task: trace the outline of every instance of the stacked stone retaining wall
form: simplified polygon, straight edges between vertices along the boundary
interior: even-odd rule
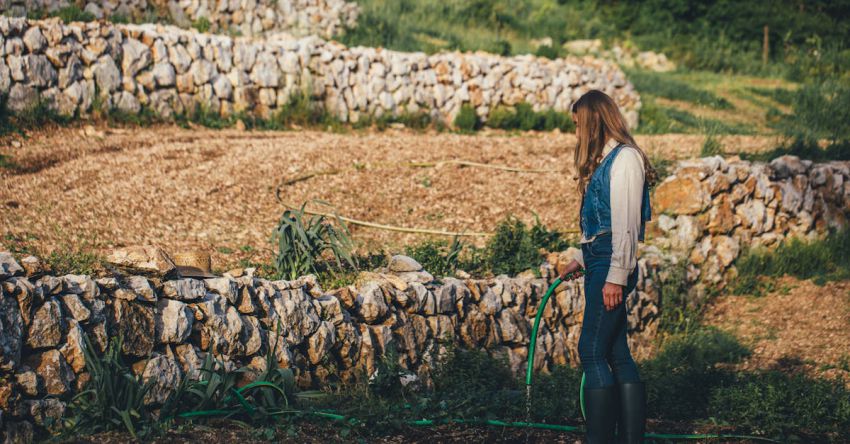
[[[112,1],[33,0],[0,0],[0,14],[25,17],[35,11],[53,12],[70,6],[76,6],[98,19],[108,19],[121,17],[125,20],[172,23],[184,28],[208,22],[211,31],[246,36],[259,36],[285,32],[294,36],[317,35],[324,38],[331,38],[355,27],[360,10],[356,3],[342,0],[119,0]]]
[[[258,40],[206,34],[162,25],[116,25],[104,22],[62,24],[58,19],[42,21],[0,17],[0,94],[8,94],[10,109],[20,111],[43,99],[61,114],[86,116],[99,106],[102,112],[113,108],[132,114],[146,107],[165,117],[194,111],[197,105],[224,116],[242,112],[268,117],[286,105],[294,94],[304,94],[343,121],[355,122],[364,117],[425,111],[434,118],[451,123],[463,104],[471,104],[484,120],[496,106],[512,106],[526,101],[536,110],[551,109],[567,111],[571,103],[589,89],[602,89],[617,100],[630,123],[636,126],[641,99],[616,64],[588,57],[551,60],[532,56],[503,57],[482,53],[442,53],[430,55],[360,47],[350,48],[318,38]]]
[[[487,279],[435,278],[409,257],[395,256],[386,269],[361,274],[356,285],[324,292],[310,275],[293,281],[271,281],[253,276],[250,269],[205,279],[175,276],[174,262],[156,247],[131,247],[111,252],[104,276],[50,275],[38,258],[0,253],[0,423],[9,435],[24,436],[62,414],[67,402],[87,382],[84,335],[100,355],[111,338],[123,337],[122,350],[137,373],[156,382],[147,402],[160,403],[182,377],[194,377],[207,353],[234,369],[241,366],[262,371],[269,349],[280,366],[293,368],[302,387],[319,386],[331,381],[350,381],[373,374],[382,356],[395,349],[400,364],[425,385],[450,344],[504,357],[516,375],[523,375],[532,322],[546,288],[554,279],[556,266],[571,259],[575,251],[549,254],[536,277],[530,272],[517,277],[500,276]],[[814,238],[845,224],[850,203],[850,162],[814,163],[787,155],[765,164],[717,157],[683,161],[654,192],[655,220],[649,227],[648,244],[640,246],[638,289],[626,299],[630,346],[638,359],[650,353],[664,299],[660,290],[678,264],[687,266],[687,279],[698,292],[730,283],[736,275],[734,261],[748,245],[771,247],[789,237]],[[543,314],[534,368],[542,372],[558,365],[578,365],[577,347],[584,305],[581,279],[559,286]]]
[[[768,162],[749,162],[736,158],[710,157],[679,162],[671,175],[654,190],[653,208],[658,215],[652,225],[651,244],[684,260],[687,268],[687,280],[694,284],[693,290],[702,296],[708,288],[723,288],[737,277],[736,259],[748,248],[772,248],[791,236],[811,241],[829,231],[846,226],[850,210],[850,162],[840,161],[817,163],[787,155]]]

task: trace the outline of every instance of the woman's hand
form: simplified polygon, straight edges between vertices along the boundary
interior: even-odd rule
[[[623,290],[623,286],[609,282],[606,282],[602,290],[603,298],[603,303],[605,307],[608,311],[614,310],[622,301]]]
[[[562,281],[567,279],[566,278],[570,273],[574,273],[582,268],[578,261],[573,260],[564,266],[558,266],[559,272],[559,277]]]

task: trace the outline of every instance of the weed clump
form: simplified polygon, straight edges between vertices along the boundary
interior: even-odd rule
[[[471,133],[480,129],[481,125],[480,119],[479,119],[473,106],[468,104],[463,104],[454,121],[454,124],[458,131],[462,133]]]
[[[850,230],[844,229],[829,234],[823,239],[808,242],[795,238],[780,245],[772,252],[761,249],[752,249],[741,255],[736,261],[739,277],[733,290],[738,294],[761,294],[765,288],[765,284],[761,277],[778,277],[786,274],[802,279],[814,279],[815,283],[821,284],[827,281],[846,279],[850,278]]]
[[[521,102],[514,107],[497,107],[491,112],[485,125],[492,128],[508,130],[514,130],[529,131],[533,130],[540,131],[551,131],[558,128],[561,132],[572,132],[576,129],[569,114],[549,109],[541,112],[535,112],[530,104],[525,102]]]
[[[279,275],[294,279],[309,273],[319,273],[318,267],[324,253],[330,255],[338,268],[342,268],[343,263],[356,268],[356,261],[352,253],[353,246],[349,237],[348,229],[341,220],[330,220],[324,216],[313,216],[308,219],[305,211],[306,203],[301,209],[284,211],[278,224],[272,235],[272,242],[275,248],[274,265]]]

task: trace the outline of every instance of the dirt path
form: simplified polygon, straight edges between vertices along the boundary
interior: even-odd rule
[[[16,169],[0,169],[0,224],[4,242],[24,239],[43,251],[71,246],[98,249],[138,243],[158,243],[169,249],[202,248],[213,252],[217,267],[235,263],[247,251],[268,249],[270,233],[283,208],[273,193],[283,180],[316,171],[335,169],[341,173],[316,177],[282,188],[282,199],[294,204],[319,199],[332,203],[342,215],[387,224],[465,231],[488,231],[510,213],[530,223],[536,213],[546,225],[565,231],[576,226],[575,210],[578,200],[571,175],[573,136],[554,133],[511,135],[494,131],[471,136],[443,133],[418,133],[407,131],[335,133],[307,131],[273,132],[247,132],[235,130],[189,130],[168,126],[141,129],[63,128],[40,131],[13,148],[12,139],[0,140],[0,152],[17,165]],[[697,135],[639,136],[638,141],[648,152],[666,158],[692,157],[698,153],[704,137]],[[391,249],[423,239],[421,235],[401,234],[353,227],[353,237],[363,249]],[[431,162],[455,159],[533,169],[555,169],[556,173],[540,174],[520,173],[446,165],[435,168],[413,168],[403,165],[412,162]],[[738,136],[725,139],[727,150],[764,150],[776,144],[774,138]]]
[[[732,332],[752,347],[753,354],[741,364],[742,370],[765,369],[777,369],[789,372],[803,372],[810,375],[831,378],[843,378],[850,385],[850,282],[831,282],[819,287],[809,280],[802,281],[786,277],[778,280],[774,290],[762,297],[742,296],[721,296],[709,310],[706,317],[706,323]]]

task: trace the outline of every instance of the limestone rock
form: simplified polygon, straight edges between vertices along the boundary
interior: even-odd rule
[[[230,304],[237,305],[237,297],[239,293],[237,282],[231,278],[224,277],[220,278],[204,279],[204,284],[207,290],[211,292],[223,296]]]
[[[96,64],[93,69],[94,76],[98,89],[101,94],[115,92],[121,84],[121,74],[112,57],[105,55],[98,59]]]
[[[155,344],[156,333],[155,308],[135,302],[127,301],[120,299],[115,299],[113,303],[112,324],[113,328],[112,337],[123,337],[122,351],[126,354],[139,357],[144,357],[149,355]]]
[[[326,358],[328,353],[336,342],[334,325],[326,321],[322,321],[315,333],[308,338],[308,355],[309,359],[312,364],[319,364]]]
[[[713,240],[714,248],[721,263],[725,266],[731,265],[738,256],[740,249],[739,242],[734,238],[727,236],[716,236]]]
[[[27,345],[34,349],[50,347],[54,347],[60,344],[65,327],[64,318],[59,304],[55,299],[51,298],[42,305],[35,313],[27,335]]]
[[[78,374],[85,370],[86,360],[84,351],[86,346],[84,339],[84,333],[78,322],[73,319],[69,321],[69,327],[65,343],[58,349],[62,354],[74,373]]]
[[[59,297],[67,313],[70,314],[73,319],[80,322],[87,321],[91,315],[91,311],[84,305],[77,294],[64,294]]]
[[[16,300],[12,297],[4,294],[4,290],[0,289],[0,370],[6,371],[13,370],[20,364],[24,333],[24,323]]]
[[[153,381],[151,389],[145,396],[144,403],[150,405],[162,405],[168,398],[168,397],[178,386],[182,377],[182,373],[180,367],[175,358],[164,355],[159,355],[148,360],[143,370],[142,377],[144,381]]]
[[[0,280],[4,280],[14,276],[20,275],[24,273],[24,269],[20,266],[11,254],[7,252],[0,252]]]
[[[390,260],[388,269],[393,272],[399,273],[406,272],[415,272],[422,271],[423,267],[415,260],[407,256],[399,255],[394,255]]]
[[[157,304],[155,323],[156,338],[158,343],[166,343],[179,344],[185,342],[191,333],[194,317],[191,311],[185,303],[179,301],[168,299],[161,299]]]
[[[16,381],[19,386],[28,397],[37,397],[39,393],[39,383],[37,374],[34,371],[29,370],[25,371],[21,371],[15,375]]]
[[[133,77],[140,71],[151,63],[152,58],[150,49],[143,43],[133,38],[126,38],[122,45],[123,54],[122,65],[122,71],[125,76]]]
[[[810,163],[807,165],[804,161],[800,161],[799,157],[791,155],[783,155],[772,160],[769,165],[773,172],[773,177],[776,179],[783,179],[801,174],[806,174],[809,168]]]
[[[171,259],[161,248],[153,246],[133,246],[116,249],[110,252],[106,259],[109,264],[134,272],[143,274],[165,276],[175,271],[176,267],[174,263]]]
[[[43,50],[47,44],[47,41],[38,27],[34,26],[28,29],[24,34],[22,39],[27,48],[29,52],[33,53],[37,53]]]
[[[21,259],[20,265],[25,269],[25,275],[29,278],[37,277],[43,275],[47,270],[47,265],[43,262],[38,257],[30,255]]]
[[[172,65],[168,63],[158,63],[154,65],[152,72],[153,78],[157,85],[163,87],[170,87],[176,85],[176,74]]]
[[[40,353],[32,355],[28,362],[31,367],[34,368],[38,375],[42,378],[47,395],[61,396],[68,392],[74,379],[74,374],[68,365],[63,355],[57,350],[53,349]]]
[[[653,203],[659,213],[665,212],[677,215],[690,215],[698,213],[706,209],[710,202],[710,196],[703,185],[696,178],[690,177],[681,177],[672,176],[657,186],[654,192],[654,198]]]
[[[170,280],[163,283],[163,295],[167,298],[183,301],[195,301],[203,298],[206,294],[205,281],[188,278],[182,278],[184,279]]]
[[[155,303],[157,300],[157,295],[149,280],[143,276],[130,276],[126,279],[126,283],[131,291],[135,294],[137,299],[142,301]]]
[[[359,291],[357,298],[360,314],[366,322],[372,324],[376,323],[384,317],[388,313],[389,309],[382,289],[377,283],[371,282],[364,285]]]
[[[314,333],[318,327],[321,321],[315,309],[308,299],[306,294],[300,289],[295,289],[291,290],[286,290],[276,294],[272,302],[276,313],[281,323],[287,327],[285,332],[287,341],[289,345],[297,345],[303,342],[304,339]]]

